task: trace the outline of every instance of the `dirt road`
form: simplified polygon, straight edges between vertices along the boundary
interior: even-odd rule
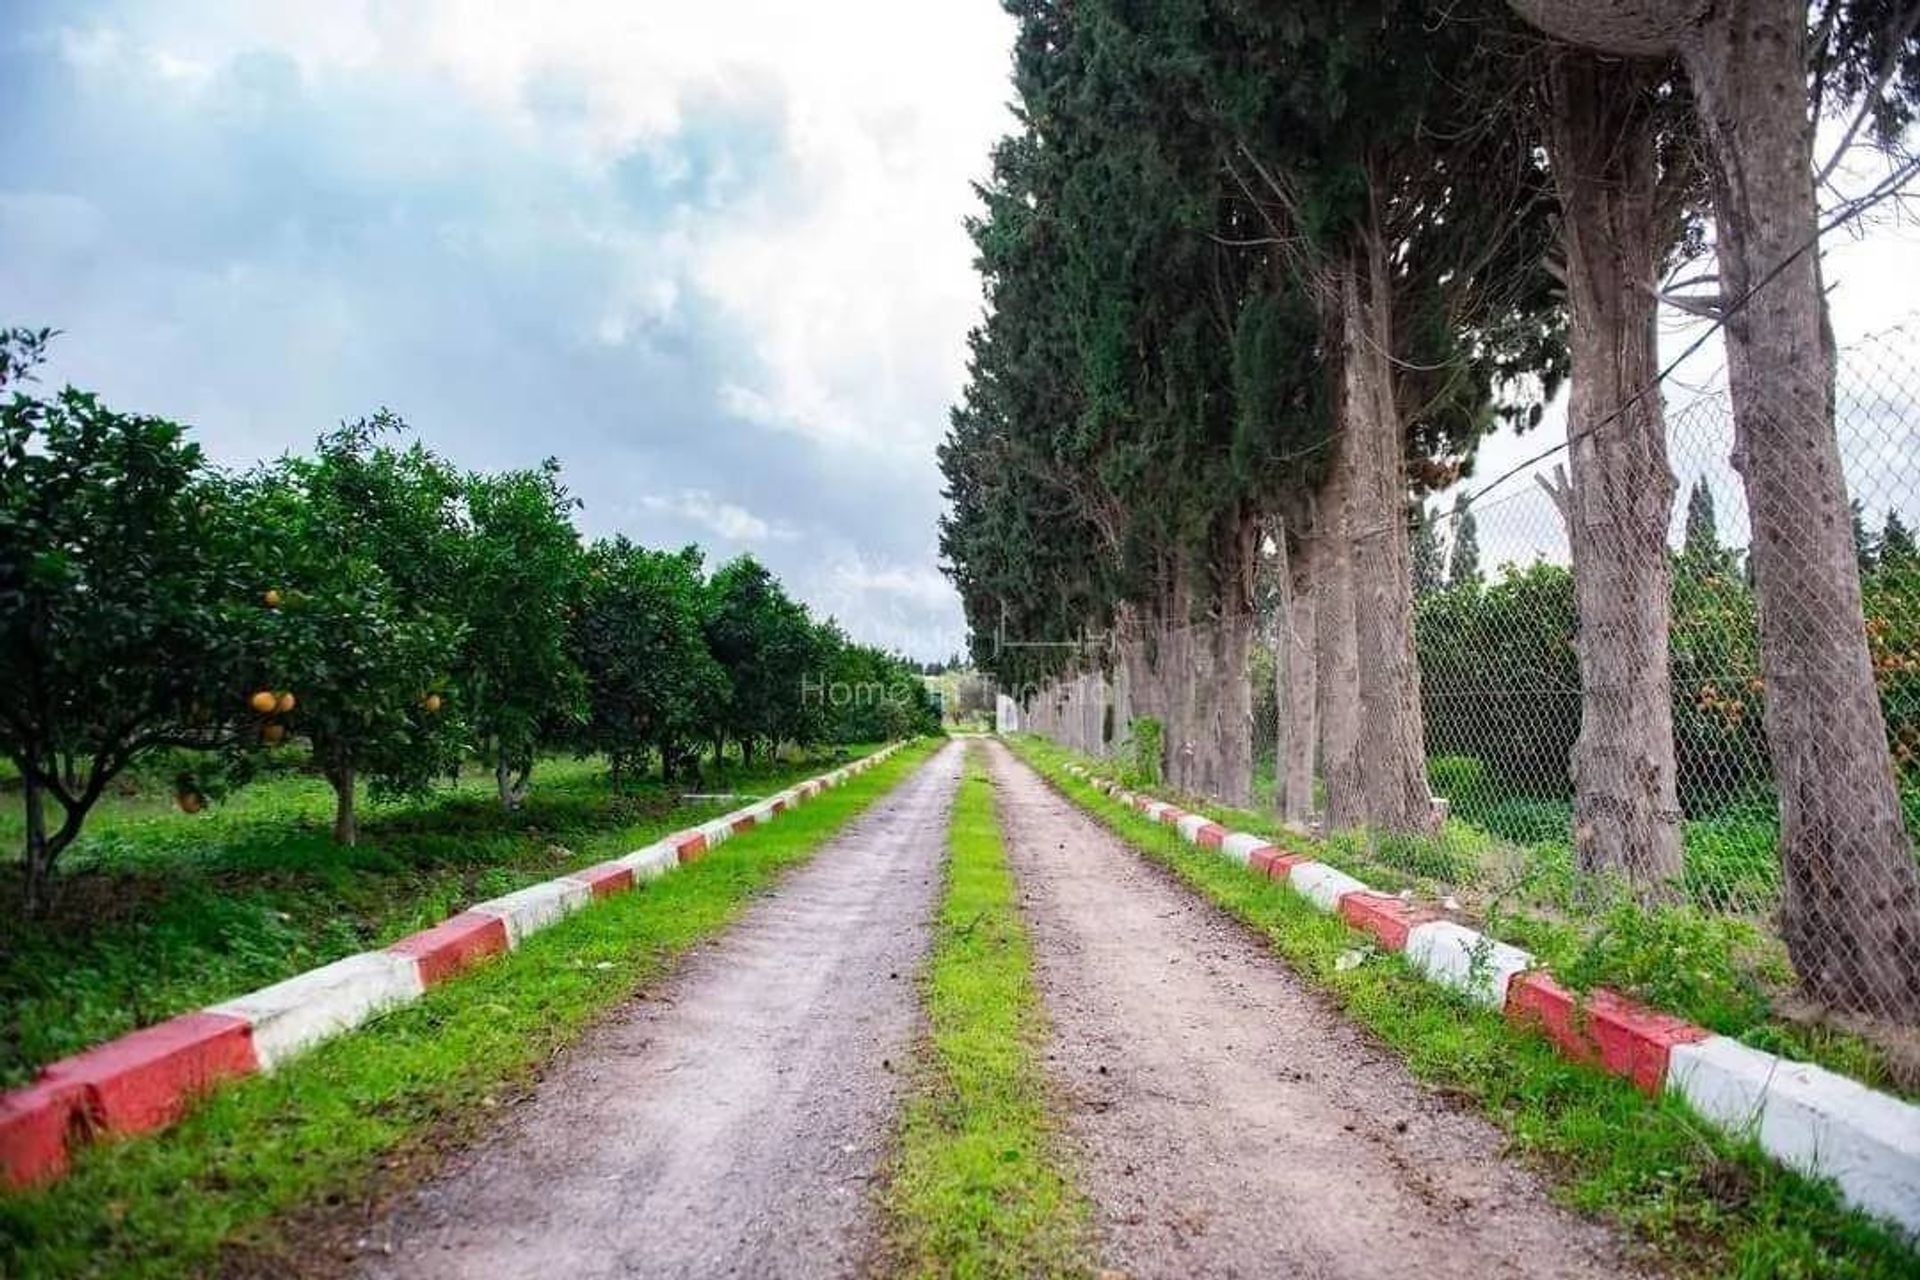
[[[897,1108],[895,1065],[907,1054],[916,1016],[915,977],[926,949],[962,748],[951,745],[844,831],[659,991],[582,1039],[494,1140],[466,1155],[371,1234],[367,1275],[400,1277],[827,1276],[856,1273],[872,1244],[871,1185]]]
[[[1473,1277],[1620,1276],[1633,1273],[1622,1246],[1605,1231],[1552,1204],[1537,1181],[1503,1158],[1498,1131],[1424,1091],[1393,1058],[1340,1018],[1251,936],[1119,842],[996,743],[989,747],[1000,808],[1033,939],[1038,980],[1055,1035],[1048,1070],[1063,1092],[1080,1183],[1094,1203],[1106,1263],[1130,1276]]]

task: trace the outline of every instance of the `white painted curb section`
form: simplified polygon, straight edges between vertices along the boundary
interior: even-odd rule
[[[1252,834],[1237,831],[1226,836],[1220,847],[1223,854],[1244,866],[1249,864],[1253,851],[1266,847],[1270,843]]]
[[[558,879],[535,884],[472,907],[471,911],[496,917],[506,924],[509,947],[517,947],[524,938],[591,902],[591,891],[586,884],[568,879]]]
[[[665,875],[678,865],[678,851],[670,844],[663,842],[643,848],[613,861],[632,870],[637,881],[648,881]]]
[[[1308,861],[1294,866],[1288,874],[1288,883],[1324,911],[1333,912],[1337,910],[1339,899],[1348,893],[1369,891],[1367,886],[1357,879],[1323,863]]]
[[[1415,926],[1408,935],[1405,955],[1409,963],[1440,984],[1462,992],[1478,1002],[1498,1010],[1504,1009],[1511,977],[1538,966],[1531,954],[1453,922],[1437,921]]]
[[[1698,1113],[1738,1135],[1751,1135],[1778,1160],[1805,1173],[1833,1178],[1849,1201],[1920,1233],[1920,1109],[1815,1065],[1782,1059],[1726,1037],[1715,1036],[1703,1041],[1672,1047],[1667,1087],[1684,1098]]]
[[[1177,821],[1176,828],[1181,836],[1187,843],[1198,843],[1198,833],[1201,828],[1210,824],[1209,820],[1204,815],[1189,813]]]
[[[209,1012],[242,1018],[251,1025],[252,1042],[262,1071],[271,1071],[282,1061],[313,1044],[356,1026],[385,1009],[418,999],[425,991],[415,957],[377,950],[354,955],[236,999],[209,1007]]]

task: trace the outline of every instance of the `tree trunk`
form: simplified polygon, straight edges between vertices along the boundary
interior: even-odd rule
[[[1331,446],[1328,474],[1320,492],[1312,555],[1316,593],[1317,705],[1325,799],[1325,828],[1328,832],[1362,827],[1367,817],[1359,770],[1361,703],[1348,504],[1350,441],[1343,430]]]
[[[45,915],[51,904],[51,875],[54,858],[46,827],[44,786],[33,768],[22,769],[26,829],[23,868],[24,910],[29,917],[38,918]]]
[[[1406,513],[1405,438],[1396,407],[1391,351],[1391,300],[1385,244],[1371,231],[1343,279],[1346,394],[1342,417],[1349,482],[1349,532],[1353,558],[1352,583],[1361,701],[1359,757],[1368,826],[1384,831],[1421,834],[1433,829],[1434,808],[1425,770],[1424,729],[1413,630],[1411,559]]]
[[[1834,421],[1834,357],[1815,242],[1818,214],[1811,170],[1814,131],[1806,103],[1806,6],[1780,0],[1725,0],[1683,40],[1682,53],[1696,95],[1711,155],[1720,275],[1732,313],[1725,334],[1736,432],[1733,462],[1743,479],[1750,512],[1768,742],[1780,797],[1785,937],[1796,968],[1810,994],[1843,1008],[1904,1019],[1920,1018],[1920,869],[1903,822],[1866,638],[1849,508]]]
[[[1211,749],[1208,753],[1211,793],[1234,807],[1247,808],[1252,802],[1252,713],[1249,661],[1253,632],[1253,617],[1244,608],[1230,607],[1211,630],[1213,652],[1208,660],[1214,671],[1209,721],[1202,728]]]
[[[1556,52],[1551,74],[1550,159],[1558,187],[1569,299],[1572,378],[1568,415],[1571,487],[1552,491],[1567,525],[1577,606],[1582,715],[1572,762],[1575,863],[1582,872],[1625,880],[1642,899],[1663,896],[1683,872],[1669,673],[1670,573],[1667,540],[1675,485],[1668,463],[1658,370],[1656,284],[1663,248],[1650,106],[1654,77],[1645,65],[1569,49]]]
[[[332,832],[334,841],[338,844],[350,846],[357,844],[357,821],[355,800],[356,782],[356,772],[351,765],[337,767],[328,771],[327,776],[336,793],[336,806]]]
[[[1277,808],[1284,822],[1305,825],[1311,818],[1314,804],[1313,787],[1315,755],[1318,733],[1315,700],[1316,682],[1316,590],[1314,582],[1315,544],[1310,538],[1301,538],[1295,551],[1287,558],[1283,580],[1284,601],[1278,651],[1284,651],[1286,679],[1283,688],[1276,672],[1276,698],[1280,703],[1279,713],[1287,727],[1285,749],[1276,753]]]
[[[496,783],[503,810],[510,812],[518,810],[524,803],[531,766],[515,770],[509,761],[508,754],[504,748],[498,748],[496,756]]]

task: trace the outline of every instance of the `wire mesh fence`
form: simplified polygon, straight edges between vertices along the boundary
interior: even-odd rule
[[[1656,902],[1599,882],[1579,868],[1573,759],[1584,716],[1579,613],[1566,520],[1554,496],[1553,462],[1520,471],[1464,507],[1430,503],[1414,533],[1415,632],[1427,780],[1437,801],[1433,829],[1416,837],[1341,830],[1329,836],[1343,855],[1484,914],[1509,913],[1587,938],[1622,928],[1620,911],[1734,922],[1742,932],[1714,936],[1745,951],[1744,996],[1765,1000],[1794,987],[1794,957],[1784,939],[1780,793],[1769,748],[1752,531],[1743,482],[1733,468],[1734,419],[1722,376],[1666,385],[1668,464],[1676,487],[1665,564],[1670,579],[1667,676],[1674,806],[1682,872]],[[1287,613],[1258,608],[1223,638],[1218,624],[1155,637],[1157,655],[1178,654],[1190,671],[1184,707],[1150,706],[1128,671],[1139,664],[1119,636],[1087,646],[1085,674],[1027,695],[1023,726],[1076,749],[1133,760],[1138,721],[1151,720],[1168,787],[1273,811],[1302,733],[1325,732],[1289,722]],[[1852,540],[1875,682],[1907,833],[1920,832],[1920,553],[1912,530],[1920,504],[1920,323],[1855,342],[1840,354],[1835,407],[1841,460],[1853,506]],[[1685,967],[1684,948],[1667,935],[1643,961],[1656,988],[1661,964]],[[1326,833],[1325,745],[1312,770],[1311,823]],[[1249,743],[1244,764],[1200,741],[1212,724]],[[1184,768],[1182,752],[1213,755],[1206,767]],[[1904,1012],[1852,1005],[1910,1022]],[[1836,636],[1857,622],[1829,619]]]

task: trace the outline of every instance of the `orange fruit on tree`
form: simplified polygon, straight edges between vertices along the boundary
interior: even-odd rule
[[[290,692],[284,692],[278,696],[275,711],[280,714],[286,714],[292,712],[295,708],[297,701],[294,694]]]
[[[422,705],[429,714],[438,714],[442,708],[443,702],[441,696],[436,693],[427,695],[423,700]]]
[[[196,792],[189,790],[184,790],[177,793],[175,797],[178,807],[187,814],[194,814],[200,812],[204,807],[204,798]]]
[[[276,589],[268,589],[262,597],[267,608],[278,608],[282,601],[282,596],[280,591]]]
[[[261,733],[262,739],[268,746],[277,745],[283,741],[286,735],[285,727],[276,723],[270,723],[262,727]]]
[[[264,715],[273,714],[278,704],[278,699],[273,692],[265,690],[260,690],[253,694],[249,700],[249,705],[256,713]]]

